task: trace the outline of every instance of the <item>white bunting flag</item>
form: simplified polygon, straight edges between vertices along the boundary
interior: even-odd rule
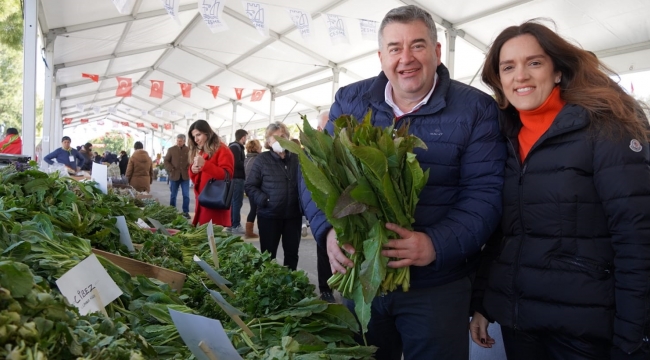
[[[308,42],[311,37],[313,32],[312,25],[312,18],[310,14],[305,10],[289,8],[287,10],[291,19],[304,40]]]
[[[269,37],[269,27],[267,13],[266,5],[261,3],[246,1],[242,1],[245,11],[254,26],[262,36]]]
[[[171,111],[171,115],[174,116],[178,116],[178,115],[177,111]]]
[[[77,111],[82,112],[84,111],[85,107],[85,105],[83,104],[78,104],[76,105]]]
[[[145,110],[141,110],[141,116],[146,116],[147,115],[147,111]]]
[[[370,41],[378,41],[377,22],[375,21],[363,19],[359,19],[359,22],[361,33],[363,40]]]
[[[120,14],[129,14],[131,10],[131,6],[132,0],[112,0],[117,9]]]
[[[155,110],[155,113],[154,111],[155,116],[160,118],[161,117],[163,116],[163,110]]]
[[[109,114],[116,114],[116,109],[113,105],[113,107],[109,107],[108,110]]]
[[[96,123],[100,126],[104,126],[105,124],[106,123],[102,120],[100,120]]]
[[[229,30],[229,26],[223,21],[222,14],[224,6],[225,0],[198,0],[198,7],[201,15],[204,21],[212,33],[216,33]]]
[[[325,22],[330,39],[333,45],[342,44],[349,44],[348,34],[343,17],[337,15],[327,14],[323,14],[323,18]]]
[[[175,22],[180,26],[181,24],[179,16],[179,6],[180,0],[161,0],[165,9]]]
[[[185,118],[189,119],[192,118],[192,113],[190,112],[185,112]]]
[[[99,114],[101,110],[99,106],[94,106],[93,109],[94,114]]]
[[[130,113],[132,109],[128,107],[127,106],[124,110],[124,111],[126,114],[130,114]]]

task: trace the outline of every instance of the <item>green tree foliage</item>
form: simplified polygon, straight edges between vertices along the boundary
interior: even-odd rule
[[[115,131],[111,131],[104,136],[88,141],[95,146],[93,150],[101,154],[105,151],[110,151],[111,153],[118,154],[123,150],[129,153],[133,146],[135,141],[132,136],[128,136],[123,133]],[[104,147],[100,148],[95,145],[104,144]]]
[[[20,1],[18,0],[0,0],[0,44],[8,47],[14,50],[22,50],[23,22],[23,16]]]

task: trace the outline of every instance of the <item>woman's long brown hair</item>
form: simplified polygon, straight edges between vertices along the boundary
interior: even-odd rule
[[[196,143],[192,134],[192,130],[197,130],[207,135],[207,139],[205,144],[202,150],[207,153],[210,157],[216,152],[220,145],[220,139],[218,135],[212,129],[207,121],[203,120],[196,120],[190,127],[188,131],[189,159],[189,163],[192,164],[197,153],[198,153],[199,149]]]
[[[633,97],[628,94],[613,80],[608,76],[617,74],[601,63],[595,55],[568,42],[551,29],[539,23],[540,19],[532,19],[518,26],[508,27],[499,34],[488,51],[482,73],[482,81],[494,91],[500,109],[507,109],[510,105],[502,89],[499,74],[499,59],[502,46],[510,39],[526,34],[534,36],[541,47],[552,60],[555,71],[561,71],[560,94],[561,98],[569,104],[574,104],[582,106],[589,112],[592,122],[600,124],[601,130],[607,133],[620,135],[627,133],[640,140],[648,140],[648,122],[643,111],[643,107]]]

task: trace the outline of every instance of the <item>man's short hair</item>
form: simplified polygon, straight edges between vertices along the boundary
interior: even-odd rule
[[[18,130],[15,128],[8,128],[6,131],[6,135],[18,135]]]
[[[176,138],[179,139],[186,140],[186,136],[183,134],[178,134]]]
[[[63,136],[61,142],[65,141],[68,140],[66,141],[71,141],[71,138],[68,136]]]
[[[143,149],[143,145],[142,142],[138,141],[136,143],[135,141],[134,148],[136,150]]]
[[[437,44],[437,31],[435,23],[430,14],[425,10],[414,5],[408,5],[392,9],[386,14],[380,25],[378,36],[379,49],[382,47],[383,33],[384,28],[388,25],[395,22],[405,24],[417,21],[422,21],[427,27],[429,31],[429,34],[434,44]]]
[[[243,137],[248,135],[248,133],[246,130],[242,129],[238,129],[235,133],[235,139],[236,141],[240,141]]]

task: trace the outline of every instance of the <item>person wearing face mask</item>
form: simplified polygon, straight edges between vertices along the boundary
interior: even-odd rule
[[[483,347],[491,347],[494,341],[488,334],[488,320],[498,321],[501,327],[507,358],[511,360],[582,359],[650,359],[650,353],[650,150],[648,121],[641,105],[611,78],[615,74],[601,63],[596,56],[574,45],[534,19],[517,26],[508,27],[497,36],[486,57],[481,79],[494,91],[496,100],[502,110],[501,129],[509,142],[503,193],[502,234],[490,238],[483,253],[483,262],[474,284],[473,317],[469,328],[473,341]]]
[[[298,263],[298,251],[301,237],[302,215],[299,200],[298,178],[299,174],[298,156],[287,151],[276,141],[275,136],[289,139],[289,132],[287,126],[280,122],[274,122],[267,127],[265,135],[265,148],[272,150],[258,155],[246,177],[245,188],[251,202],[257,205],[258,226],[261,252],[268,251],[275,258],[280,241],[282,241],[284,256],[284,265],[295,271]]]
[[[188,159],[190,164],[188,172],[191,181],[195,184],[194,188],[195,198],[195,215],[192,222],[194,226],[208,223],[211,219],[213,224],[227,227],[231,226],[231,210],[212,209],[201,206],[198,197],[210,179],[220,180],[224,180],[227,171],[231,178],[234,171],[234,158],[232,153],[226,145],[221,142],[219,137],[212,129],[207,121],[203,120],[198,120],[190,126],[188,133],[189,157]]]

